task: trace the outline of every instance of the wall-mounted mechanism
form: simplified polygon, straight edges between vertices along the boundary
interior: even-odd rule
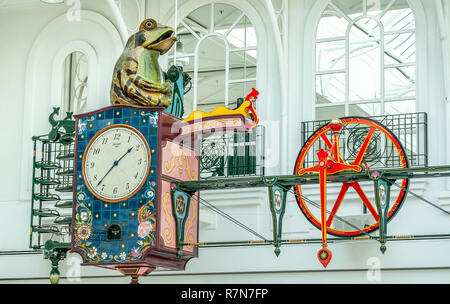
[[[59,108],[55,108],[48,118],[52,128],[49,134],[33,137],[33,164],[30,233],[29,247],[36,250],[45,249],[45,257],[52,261],[51,282],[56,284],[59,279],[57,268],[59,261],[65,258],[65,254],[70,248],[70,234],[73,182],[73,163],[74,153],[73,148],[75,124],[70,111],[63,120],[56,120],[55,116],[59,114]]]
[[[262,187],[269,187],[269,199],[273,222],[273,240],[267,239],[239,222],[234,222],[262,239],[259,241],[204,242],[200,243],[185,242],[184,245],[193,245],[201,247],[221,247],[251,245],[275,245],[275,253],[279,255],[279,246],[285,243],[298,244],[316,243],[321,240],[322,247],[317,254],[318,261],[325,267],[329,264],[333,254],[327,245],[342,240],[374,240],[381,243],[380,249],[384,254],[388,240],[406,240],[444,238],[450,238],[450,234],[436,234],[403,236],[387,235],[387,223],[396,213],[408,194],[413,196],[442,211],[446,214],[450,213],[436,204],[414,193],[408,189],[410,179],[417,178],[446,177],[450,176],[450,166],[420,166],[410,167],[406,151],[394,133],[378,121],[362,117],[347,117],[330,121],[313,132],[305,142],[299,154],[293,175],[229,178],[209,180],[174,182],[176,189],[189,192],[217,189],[219,185],[223,189]],[[285,196],[288,192],[294,194],[300,209],[311,223],[322,231],[322,239],[281,240],[281,230]],[[357,196],[367,208],[371,219],[370,224],[358,226],[346,220],[346,216],[341,216],[344,197],[350,188],[354,189]],[[302,192],[302,186],[319,184],[320,202],[315,202]],[[342,185],[335,201],[327,197],[327,184]],[[345,229],[337,229],[332,224],[335,220],[345,223]],[[345,153],[350,141],[353,153]],[[231,217],[218,209],[218,213],[231,220]],[[328,234],[337,236],[337,238],[328,238]],[[378,236],[371,234],[375,231],[379,232]],[[426,159],[426,155],[422,155],[422,161]],[[327,201],[333,204],[327,207]],[[316,209],[320,211],[318,218]],[[376,190],[369,192],[371,187]]]
[[[172,84],[172,102],[168,108],[167,107],[167,112],[181,118],[184,114],[184,95],[188,93],[192,87],[191,78],[188,73],[183,72],[183,66],[178,66],[172,65],[169,69],[167,73],[167,77]],[[190,85],[188,89],[186,89],[188,84]]]

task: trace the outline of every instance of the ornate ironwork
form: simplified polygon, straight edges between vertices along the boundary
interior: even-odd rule
[[[248,132],[230,132],[214,134],[202,140],[200,167],[200,177],[203,179],[224,177],[247,176],[259,176],[264,175],[264,127],[259,125]]]
[[[49,121],[52,127],[50,133],[32,138],[34,144],[33,163],[31,208],[30,231],[30,240],[29,247],[33,249],[43,249],[45,241],[51,240],[64,244],[69,241],[70,231],[73,183],[74,138],[75,122],[72,117],[72,113],[68,112],[65,119],[57,121],[53,118],[59,114],[59,108],[54,108],[53,113],[49,117]]]
[[[346,144],[348,152],[351,158],[356,158],[364,141],[371,127],[353,127],[348,130],[348,134],[346,140]],[[375,133],[371,140],[364,156],[366,162],[373,162],[380,158],[384,154],[381,145],[381,133]]]
[[[427,131],[427,113],[418,113],[400,114],[366,117],[385,125],[393,133],[402,144],[406,152],[410,166],[415,167],[428,166]],[[395,148],[388,139],[379,132],[377,130],[373,136],[363,160],[372,168],[395,167],[399,166],[398,160],[395,156]],[[350,124],[344,126],[340,136],[340,153],[346,162],[350,163],[356,156],[370,128],[366,126]],[[302,122],[301,126],[302,146],[314,132],[321,127],[329,123],[329,120],[319,120]],[[305,160],[305,167],[313,166],[317,160],[314,153]],[[324,142],[320,141],[314,148],[315,152],[326,147]]]

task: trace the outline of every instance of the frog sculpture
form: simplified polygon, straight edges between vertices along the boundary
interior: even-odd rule
[[[166,54],[178,39],[172,36],[175,30],[166,26],[158,25],[156,21],[152,19],[146,19],[141,24],[138,32],[131,36],[128,41],[122,54],[115,65],[111,90],[111,103],[116,105],[119,104],[128,104],[142,106],[162,106],[167,107],[171,104],[172,98],[172,87],[170,81],[166,79],[166,74],[162,71],[158,61],[160,55]]]

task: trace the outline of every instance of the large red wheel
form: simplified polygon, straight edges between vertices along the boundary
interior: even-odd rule
[[[360,165],[367,169],[396,168],[408,168],[407,155],[402,145],[396,136],[385,126],[371,119],[359,117],[346,117],[340,119],[343,126],[339,133],[339,155],[337,161],[352,165]],[[379,227],[378,215],[373,192],[373,183],[353,181],[339,184],[340,189],[337,195],[327,194],[327,206],[326,233],[338,236],[357,236],[374,231]],[[321,149],[330,150],[333,146],[334,133],[331,128],[333,124],[326,124],[313,133],[307,140],[299,153],[293,174],[298,174],[300,169],[312,167],[318,163],[317,152]],[[321,220],[320,211],[316,204],[303,196],[304,192],[301,185],[296,185],[294,189],[297,202],[302,212],[313,225],[321,230]],[[355,215],[355,207],[348,205],[346,210],[344,199],[349,191],[354,191],[353,196],[360,200],[370,216],[365,216],[365,223],[360,225],[353,223],[342,225],[343,220]],[[387,216],[388,221],[396,214],[406,197],[406,190],[408,186],[408,179],[403,179],[399,181],[403,189],[391,189],[390,204],[391,206]],[[361,207],[359,213],[364,214]]]

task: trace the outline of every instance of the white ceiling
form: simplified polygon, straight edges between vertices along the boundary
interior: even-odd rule
[[[0,7],[16,7],[33,4],[37,4],[41,3],[40,0],[0,0]]]

